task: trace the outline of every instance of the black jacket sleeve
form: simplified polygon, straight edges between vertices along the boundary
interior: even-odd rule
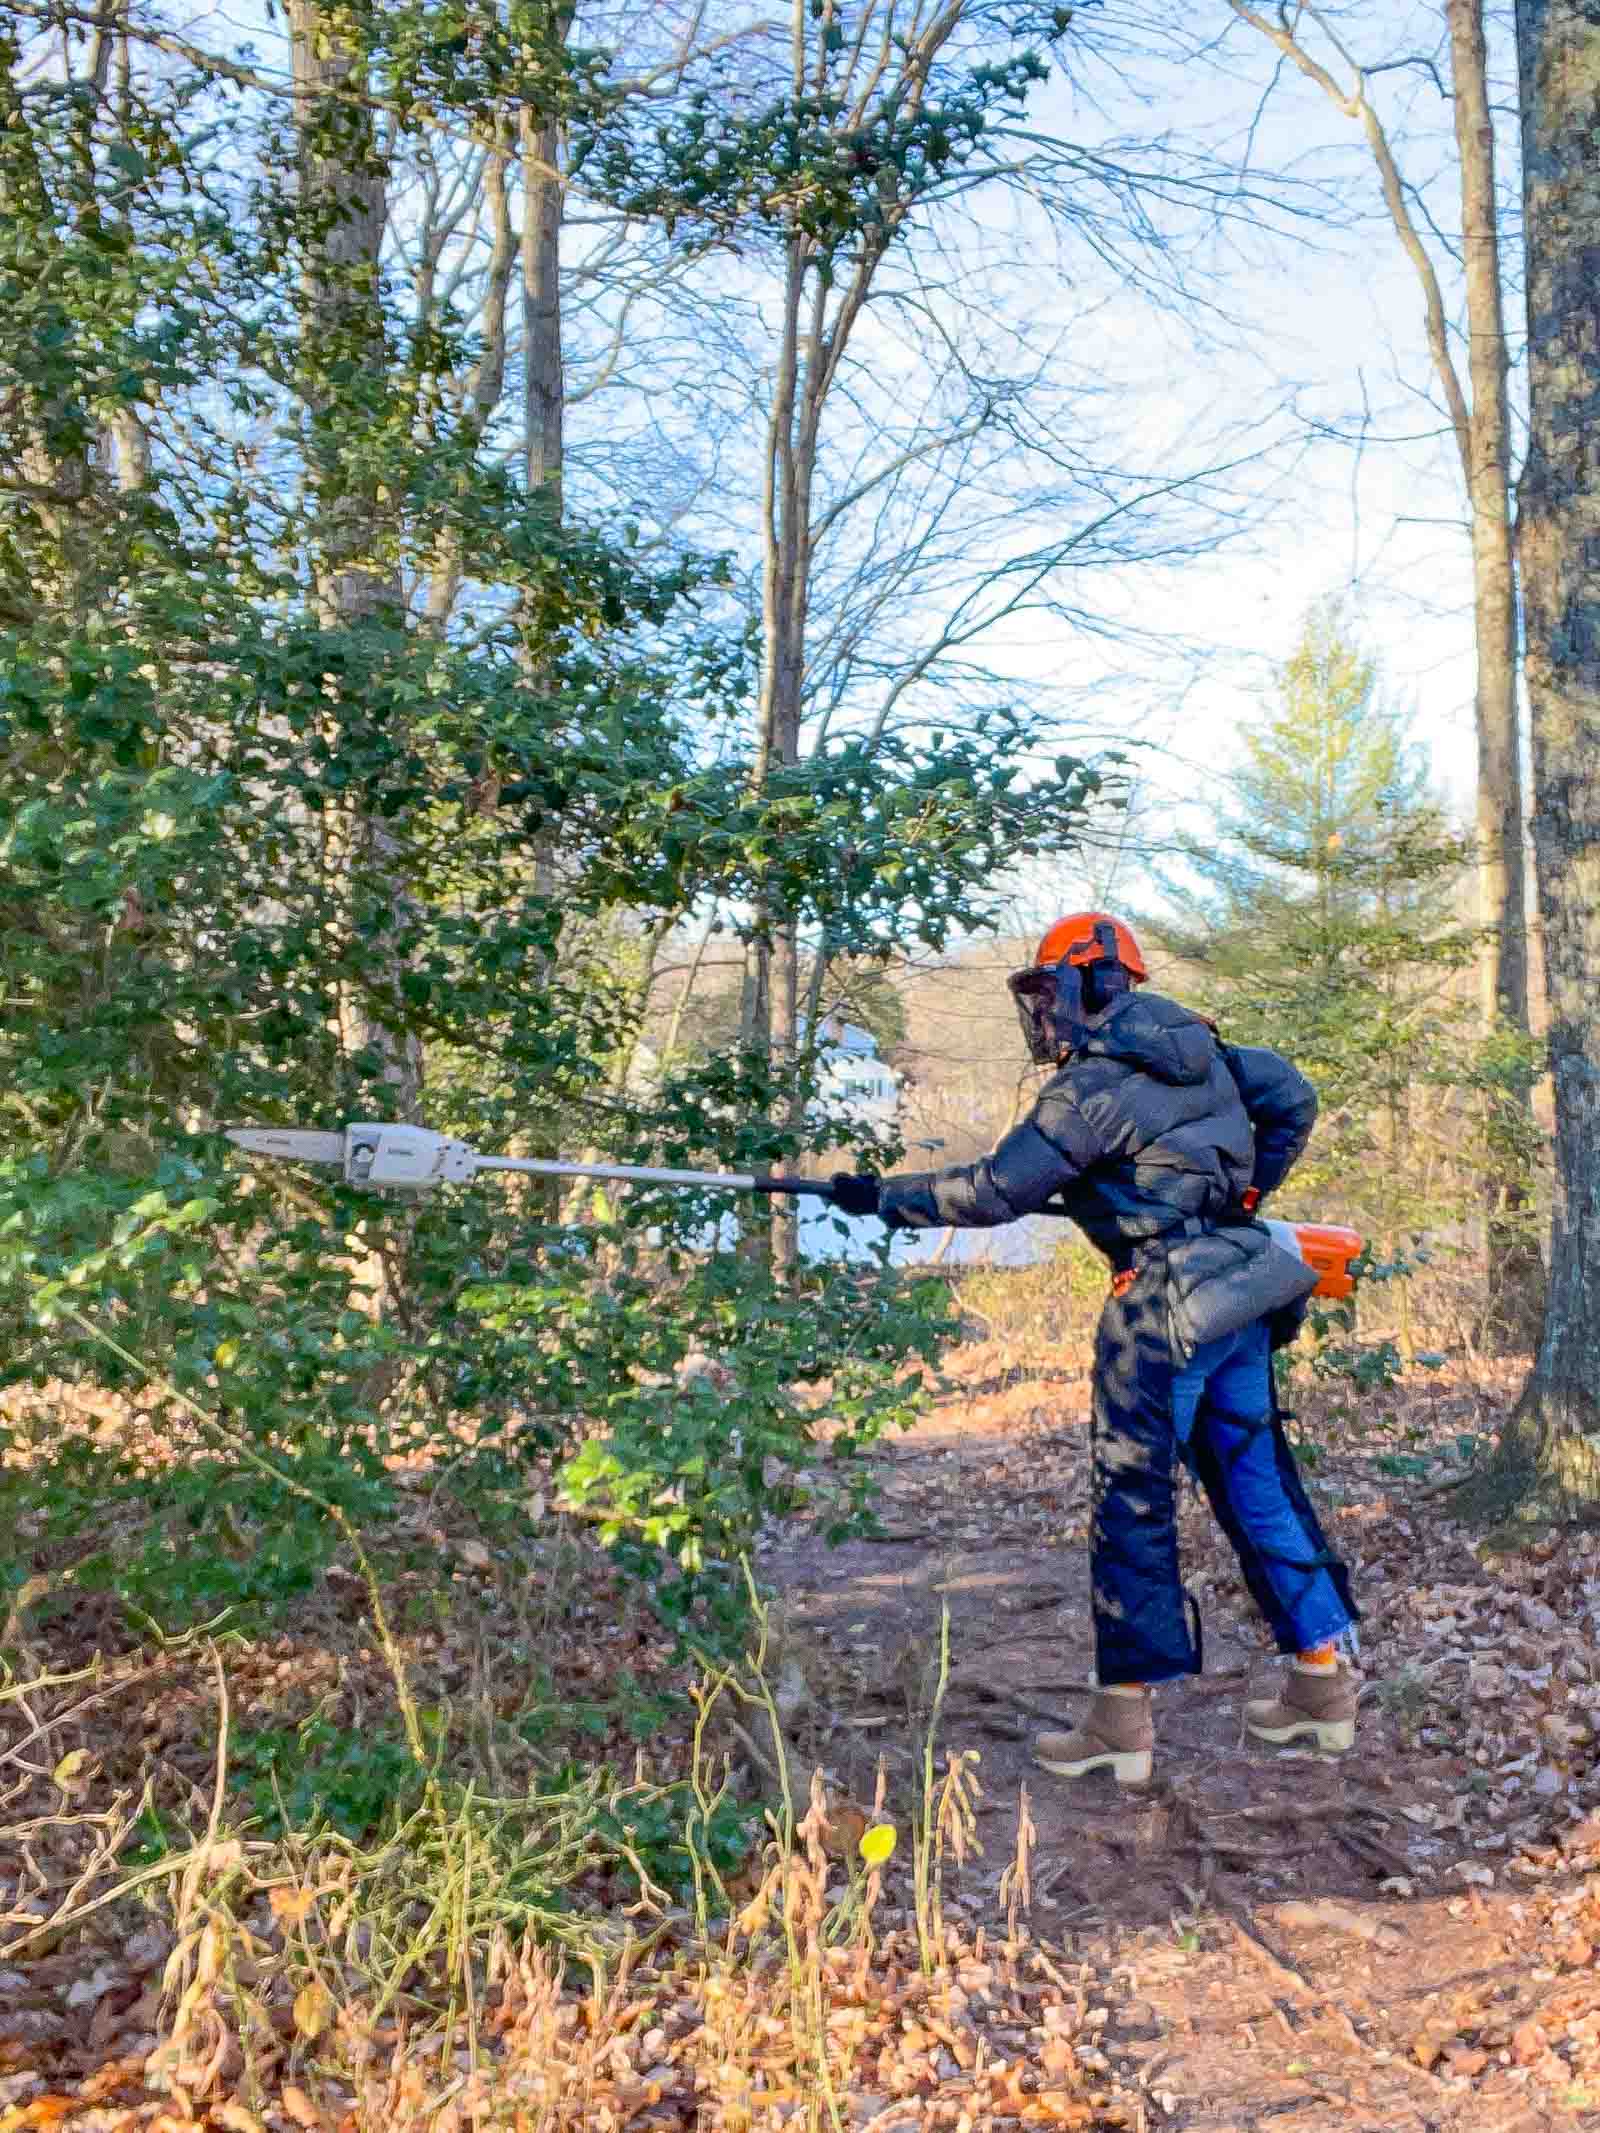
[[[898,1175],[882,1181],[879,1212],[889,1227],[989,1227],[1005,1224],[1040,1209],[1104,1154],[1104,1149],[1059,1077],[1045,1088],[1028,1119],[1009,1132],[992,1152],[973,1163],[927,1173]]]
[[[1317,1115],[1317,1096],[1312,1083],[1287,1060],[1267,1047],[1222,1045],[1221,1049],[1237,1086],[1254,1131],[1255,1155],[1252,1184],[1263,1197],[1278,1188],[1306,1146]]]

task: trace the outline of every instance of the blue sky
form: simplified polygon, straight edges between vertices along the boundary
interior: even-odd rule
[[[1333,214],[1284,235],[1239,212],[1204,250],[1213,312],[1152,308],[1010,195],[977,195],[967,241],[989,235],[1009,262],[1000,286],[1017,334],[1061,335],[1061,357],[1102,397],[1091,418],[1122,463],[1158,475],[1271,440],[1271,454],[1242,480],[1252,499],[1246,524],[1219,552],[1160,569],[1096,570],[1091,597],[1110,637],[1037,615],[1006,627],[986,648],[992,668],[1079,700],[1091,735],[1137,743],[1153,803],[1203,815],[1242,724],[1252,721],[1312,602],[1338,594],[1384,673],[1387,697],[1412,712],[1439,782],[1458,810],[1469,806],[1473,773],[1470,554],[1459,468],[1425,350],[1421,288],[1390,227],[1360,129],[1297,73],[1273,82],[1277,56],[1219,0],[1200,0],[1182,18],[1188,36],[1217,35],[1209,50],[1138,61],[1123,80],[1089,67],[1077,82],[1058,74],[1029,98],[1026,127],[1095,147],[1162,132],[1243,162],[1248,138],[1258,183],[1281,170],[1294,185],[1323,187]],[[1458,294],[1449,240],[1456,218],[1450,107],[1424,64],[1378,72],[1370,83],[1423,218],[1442,233],[1435,249],[1449,298]],[[1444,59],[1442,8],[1409,0],[1371,0],[1331,11],[1359,25],[1363,59]],[[730,479],[687,523],[748,552],[761,402],[752,395],[745,435],[720,451]],[[698,273],[701,298],[760,309],[760,266],[716,255]],[[884,320],[859,330],[883,379],[914,381],[918,357]],[[619,407],[596,402],[573,418],[578,448],[619,421]],[[698,392],[714,386],[693,380],[681,419],[693,452]],[[1117,625],[1166,636],[1166,648],[1117,640]],[[1521,332],[1515,291],[1508,308],[1514,338]],[[743,344],[760,360],[759,328]],[[1155,11],[1125,0],[1129,18]]]
[[[1279,170],[1337,193],[1347,226],[1307,228],[1297,240],[1237,225],[1214,248],[1214,292],[1231,319],[1153,312],[1107,278],[1065,286],[1051,244],[1008,204],[1006,240],[1023,255],[1037,241],[1041,273],[1028,291],[1029,328],[1067,334],[1072,360],[1106,389],[1105,411],[1126,460],[1158,471],[1227,431],[1275,441],[1275,453],[1256,475],[1250,524],[1220,551],[1162,571],[1101,572],[1093,587],[1106,619],[1169,635],[1170,651],[1130,650],[1041,618],[1012,627],[990,647],[991,663],[1019,681],[1079,682],[1092,732],[1140,743],[1151,788],[1182,810],[1203,810],[1240,725],[1256,717],[1274,664],[1289,652],[1308,605],[1342,593],[1395,701],[1412,709],[1440,781],[1458,807],[1469,801],[1473,763],[1469,552],[1460,479],[1426,360],[1419,287],[1389,228],[1359,130],[1311,84],[1289,72],[1263,101],[1277,58],[1220,0],[1191,0],[1183,28],[1210,49],[1132,67],[1125,81],[1089,68],[1076,87],[1059,74],[1031,98],[1026,122],[1037,131],[1095,144],[1162,130],[1243,158],[1248,135],[1257,173]],[[1455,223],[1449,108],[1422,64],[1376,74],[1371,82],[1420,205],[1448,237]],[[1415,0],[1372,0],[1330,11],[1355,26],[1365,58],[1442,57],[1442,8]],[[227,0],[204,16],[205,34],[224,45],[248,38],[271,61],[282,60],[282,34],[259,0]],[[576,451],[617,427],[620,403],[601,394],[571,417]],[[752,296],[749,266],[727,262],[702,278],[701,296],[716,299],[715,273],[726,272],[729,296]],[[1368,435],[1362,450],[1311,434],[1316,421],[1354,433],[1365,411]],[[1452,297],[1456,288],[1447,244],[1435,246]],[[1495,57],[1504,75],[1509,55],[1500,36]],[[1114,20],[1116,0],[1094,22]]]
[[[1200,408],[1289,388],[1298,411],[1354,433],[1368,413],[1365,448],[1313,440],[1248,539],[1162,583],[1165,619],[1219,652],[1171,703],[1129,704],[1129,722],[1165,750],[1174,795],[1202,802],[1240,724],[1255,715],[1267,665],[1289,652],[1306,606],[1328,594],[1345,595],[1361,634],[1382,665],[1391,697],[1412,710],[1440,781],[1458,806],[1469,805],[1473,773],[1470,551],[1459,468],[1427,361],[1420,286],[1383,213],[1376,176],[1357,128],[1312,83],[1285,73],[1261,108],[1277,57],[1253,31],[1235,24],[1217,56],[1216,70],[1184,100],[1197,123],[1223,137],[1257,121],[1256,160],[1332,181],[1363,218],[1352,230],[1317,232],[1307,245],[1273,244],[1268,264],[1246,263],[1228,277],[1228,299],[1246,327],[1247,355],[1221,348],[1163,349],[1178,367],[1173,392]],[[1447,240],[1457,226],[1450,110],[1422,66],[1374,75],[1370,91],[1389,127],[1403,171]],[[1442,8],[1378,0],[1355,11],[1364,57],[1442,54]],[[1458,287],[1448,243],[1432,246],[1450,298]],[[1508,319],[1514,346],[1521,342],[1520,298],[1508,290]],[[1509,139],[1502,140],[1501,185],[1514,176]],[[1497,36],[1490,62],[1504,75],[1510,54]]]

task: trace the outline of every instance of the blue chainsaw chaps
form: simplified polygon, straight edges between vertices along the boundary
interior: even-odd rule
[[[1274,1400],[1268,1330],[1260,1321],[1201,1349],[1180,1369],[1169,1346],[1164,1277],[1156,1265],[1143,1271],[1123,1297],[1108,1301],[1098,1335],[1094,1394],[1091,1562],[1099,1682],[1161,1681],[1201,1669],[1202,1648],[1198,1617],[1181,1586],[1176,1533],[1176,1466],[1181,1457],[1200,1481],[1240,1563],[1247,1587],[1283,1651],[1300,1651],[1339,1636],[1357,1617],[1344,1566],[1332,1552],[1304,1489]]]

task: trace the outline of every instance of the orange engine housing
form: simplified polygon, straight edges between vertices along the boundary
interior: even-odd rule
[[[1363,1250],[1363,1240],[1357,1231],[1341,1226],[1271,1220],[1267,1225],[1281,1246],[1294,1252],[1320,1276],[1313,1295],[1328,1300],[1346,1300],[1355,1293],[1355,1283],[1350,1267]]]

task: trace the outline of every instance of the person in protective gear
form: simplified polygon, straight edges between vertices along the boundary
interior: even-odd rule
[[[1338,1644],[1357,1617],[1345,1568],[1331,1550],[1304,1489],[1277,1410],[1270,1351],[1297,1333],[1316,1274],[1278,1246],[1253,1214],[1304,1151],[1317,1111],[1311,1083],[1273,1050],[1226,1044],[1209,1022],[1172,1001],[1140,990],[1149,973],[1128,926],[1100,911],[1065,917],[1045,935],[1033,964],[1009,981],[1032,1058],[1055,1069],[1027,1118],[978,1162],[921,1174],[834,1177],[834,1201],[850,1214],[878,1214],[890,1227],[995,1226],[1038,1212],[1071,1218],[1108,1260],[1113,1280],[1097,1333],[1092,1408],[1091,1563],[1097,1691],[1081,1725],[1035,1742],[1039,1763],[1066,1776],[1108,1766],[1122,1782],[1144,1782],[1152,1766],[1151,1686],[1202,1668],[1199,1619],[1179,1580],[1175,1470],[1181,1457],[1201,1483],[1280,1649],[1293,1658],[1281,1695],[1246,1705],[1246,1728],[1263,1742],[1306,1740],[1331,1753],[1353,1744],[1356,1688]]]

